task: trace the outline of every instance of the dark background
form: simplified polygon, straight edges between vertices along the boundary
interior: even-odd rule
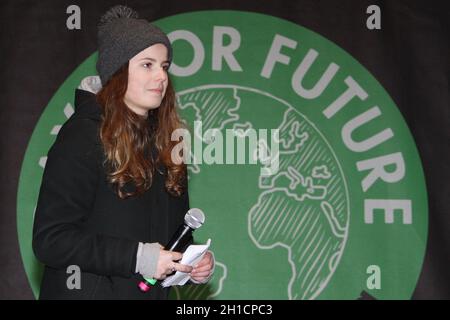
[[[294,0],[262,1],[249,0],[241,1],[175,1],[171,0],[115,1],[10,1],[0,2],[1,69],[0,74],[0,158],[2,181],[0,189],[0,299],[33,299],[20,256],[16,225],[16,198],[20,170],[27,145],[38,119],[54,93],[72,71],[96,50],[96,25],[101,14],[115,4],[128,4],[150,21],[185,12],[216,9],[225,9],[258,12],[286,19],[318,33],[344,49],[363,65],[383,86],[401,111],[415,139],[425,171],[429,202],[429,225],[427,249],[423,269],[413,299],[450,299],[450,159],[449,36],[450,12],[444,1],[409,1],[403,0],[379,1],[351,0],[321,1]],[[81,8],[81,30],[67,30],[66,25],[66,8],[74,3]],[[381,8],[381,30],[367,30],[366,25],[366,8],[374,3]]]

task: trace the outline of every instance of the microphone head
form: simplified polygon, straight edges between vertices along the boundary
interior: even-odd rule
[[[193,229],[198,229],[203,224],[205,220],[205,216],[202,210],[201,210],[197,208],[191,208],[186,214],[184,220],[186,225]]]

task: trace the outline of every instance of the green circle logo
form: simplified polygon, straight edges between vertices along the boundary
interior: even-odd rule
[[[192,144],[193,160],[189,165],[191,207],[201,207],[207,218],[204,226],[197,231],[196,239],[200,244],[211,238],[216,261],[214,276],[207,285],[190,285],[173,288],[172,297],[176,299],[357,299],[363,294],[379,299],[410,299],[421,270],[426,245],[428,216],[427,197],[422,166],[413,138],[395,104],[377,80],[351,56],[333,43],[310,30],[278,18],[254,13],[233,11],[202,11],[177,15],[160,20],[156,24],[168,33],[174,48],[174,60],[170,70],[178,96],[178,103],[182,116],[200,139]],[[47,153],[61,125],[73,112],[73,94],[82,79],[95,73],[95,53],[75,70],[58,90],[41,116],[30,141],[23,163],[18,192],[18,229],[22,257],[33,291],[37,295],[42,268],[33,255],[31,248],[32,221]],[[229,147],[231,137],[227,132],[240,132],[249,146],[243,156],[236,145]],[[271,156],[269,162],[255,161],[254,151],[263,149]],[[209,139],[211,130],[220,134],[221,139]],[[228,147],[220,149],[218,142]],[[257,148],[250,148],[252,140]]]

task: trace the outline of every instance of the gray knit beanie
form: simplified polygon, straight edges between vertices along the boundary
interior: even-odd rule
[[[98,53],[97,70],[101,79],[102,85],[105,85],[114,73],[122,66],[137,54],[143,50],[155,44],[160,43],[166,46],[168,50],[168,60],[172,61],[172,48],[169,40],[165,33],[155,26],[143,19],[139,19],[137,12],[130,8],[125,6],[118,5],[111,8],[101,17],[98,29]]]

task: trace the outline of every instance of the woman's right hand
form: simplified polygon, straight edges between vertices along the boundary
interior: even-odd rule
[[[161,246],[156,272],[154,278],[158,280],[163,280],[169,275],[177,271],[189,273],[194,269],[190,266],[182,264],[175,262],[182,259],[183,254],[179,252],[171,251],[164,250],[162,246]]]

